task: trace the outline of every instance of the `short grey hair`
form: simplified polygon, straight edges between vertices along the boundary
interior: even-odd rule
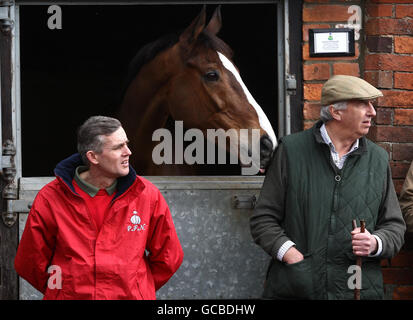
[[[79,128],[77,134],[77,148],[80,155],[85,165],[89,166],[89,162],[85,154],[89,151],[93,151],[98,153],[102,153],[104,141],[103,137],[111,134],[117,130],[122,126],[119,120],[114,118],[103,116],[92,116],[85,121]]]
[[[320,111],[320,119],[325,123],[331,120],[333,120],[333,118],[329,110],[330,105],[322,106],[322,107]],[[331,104],[335,110],[345,110],[347,107],[347,102],[345,101],[342,101]]]

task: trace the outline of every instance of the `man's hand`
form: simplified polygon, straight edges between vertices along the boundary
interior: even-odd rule
[[[364,233],[360,233],[360,228],[356,228],[351,232],[352,236],[352,243],[353,253],[358,256],[367,256],[372,253],[375,253],[377,250],[377,241],[375,237],[371,235],[367,229],[366,228]]]
[[[288,249],[286,253],[284,254],[283,259],[282,259],[284,263],[291,264],[296,263],[301,261],[304,260],[304,256],[302,255],[300,251],[298,251],[293,245],[292,247]]]

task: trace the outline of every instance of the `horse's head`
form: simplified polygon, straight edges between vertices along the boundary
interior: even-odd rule
[[[220,6],[216,9],[209,23],[206,26],[206,13],[204,7],[200,14],[181,34],[178,42],[169,53],[178,56],[176,63],[179,67],[175,70],[175,74],[170,80],[167,102],[169,111],[174,120],[183,120],[185,128],[199,128],[206,134],[208,129],[236,130],[228,131],[230,136],[235,134],[239,144],[234,151],[227,143],[227,150],[239,154],[246,151],[250,155],[259,148],[260,152],[257,160],[261,163],[253,163],[257,167],[264,168],[268,165],[271,155],[277,144],[276,136],[270,122],[261,108],[252,96],[243,82],[237,68],[231,60],[232,52],[229,46],[216,36],[222,25]],[[254,138],[253,131],[260,133]],[[249,134],[241,134],[242,130]]]

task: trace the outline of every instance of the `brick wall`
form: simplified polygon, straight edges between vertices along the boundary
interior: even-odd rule
[[[303,78],[304,82],[303,86],[304,104],[303,113],[304,111],[304,129],[310,128],[319,117],[321,90],[323,83],[333,75],[338,74],[343,74],[357,76],[361,75],[360,64],[361,66],[360,47],[360,40],[356,40],[355,49],[356,53],[354,57],[324,58],[310,58],[309,53],[308,30],[316,28],[333,28],[345,25],[353,14],[348,12],[350,5],[360,5],[360,1],[349,1],[305,0],[303,10],[303,44],[302,48],[303,62]]]
[[[304,103],[303,107],[304,129],[311,127],[319,117],[321,90],[323,84],[331,75],[342,74],[360,76],[381,90],[385,96],[377,100],[377,117],[368,137],[389,151],[391,168],[396,191],[399,193],[410,163],[413,159],[413,1],[401,0],[397,1],[381,0],[352,1],[338,0],[305,0],[303,6],[303,93]],[[354,12],[349,6],[358,5],[361,10],[362,23],[359,37],[356,41],[356,55],[352,57],[324,58],[309,58],[308,30],[312,28],[326,28],[345,27],[355,23]],[[382,261],[382,265],[387,299],[413,299],[413,235],[406,234],[406,243],[401,252],[390,261]]]

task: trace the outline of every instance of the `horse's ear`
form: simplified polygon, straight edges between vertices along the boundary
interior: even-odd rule
[[[204,29],[206,30],[210,33],[214,35],[216,35],[220,30],[222,26],[221,9],[221,5],[219,5],[215,10],[206,28]]]
[[[191,43],[195,40],[196,40],[200,33],[204,30],[205,26],[206,16],[206,5],[204,5],[200,13],[192,22],[180,36],[180,42]]]

